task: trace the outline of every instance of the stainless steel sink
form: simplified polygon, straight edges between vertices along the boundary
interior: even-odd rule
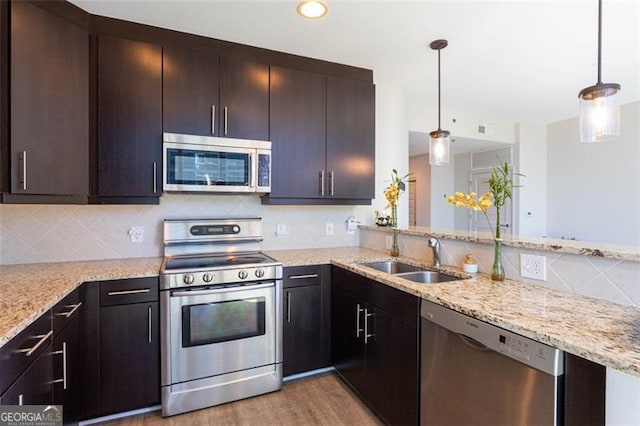
[[[435,271],[417,271],[413,272],[410,272],[398,274],[397,276],[405,279],[420,283],[426,283],[424,284],[446,282],[451,281],[462,280],[465,278],[462,278],[442,273]]]
[[[361,265],[383,272],[390,274],[396,274],[414,272],[419,271],[423,271],[424,268],[401,262],[397,261],[389,260],[391,261],[380,261],[376,262],[364,263]]]

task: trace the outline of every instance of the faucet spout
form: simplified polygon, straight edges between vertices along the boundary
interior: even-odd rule
[[[438,239],[434,237],[430,237],[428,240],[428,245],[431,249],[432,247],[433,255],[433,266],[436,267],[440,267],[441,265],[440,252],[440,243]]]

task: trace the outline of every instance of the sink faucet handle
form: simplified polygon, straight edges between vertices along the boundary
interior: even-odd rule
[[[432,247],[433,255],[433,266],[438,268],[441,264],[440,257],[440,244],[438,239],[434,237],[430,237],[428,240],[428,245],[431,249]]]

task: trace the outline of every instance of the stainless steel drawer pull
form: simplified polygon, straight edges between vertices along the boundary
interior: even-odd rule
[[[17,352],[24,352],[27,357],[31,356],[40,346],[46,342],[49,337],[53,334],[53,330],[50,330],[49,332],[43,335],[38,335],[33,337],[41,339],[32,347],[27,349],[22,349]]]
[[[365,325],[364,334],[364,340],[365,344],[367,344],[369,339],[370,338],[375,336],[375,333],[373,333],[369,334],[368,322],[368,318],[376,315],[374,313],[370,313],[365,308],[365,322],[364,327]]]
[[[330,185],[329,192],[330,190],[329,194],[330,196],[334,196],[334,171],[331,171],[329,174],[329,182],[330,180],[329,187]]]
[[[223,112],[224,110],[224,135],[227,136],[228,134],[228,109],[225,105]]]
[[[152,307],[150,306],[148,306],[148,342],[151,343],[152,343]]]
[[[138,294],[149,293],[151,289],[148,288],[144,289],[130,290],[120,291],[116,291],[108,292],[108,296],[129,295]]]
[[[300,275],[292,275],[287,278],[291,279],[303,279],[314,278],[318,278],[318,274],[304,274]]]
[[[362,309],[361,310],[360,304],[357,304],[356,309],[356,337],[358,338],[360,337],[360,333],[363,331],[360,327],[360,313],[366,310]],[[365,328],[366,326],[366,321],[365,323]],[[365,331],[366,334],[366,328],[364,331]]]
[[[211,134],[214,135],[215,135],[215,109],[216,109],[215,105],[212,105],[211,118]]]
[[[325,196],[325,185],[324,181],[325,181],[324,173],[325,173],[323,169],[319,174],[320,191],[320,195],[323,196]]]
[[[291,291],[287,292],[287,322],[290,323],[291,321]]]
[[[51,352],[52,355],[57,355],[62,354],[63,358],[63,378],[61,379],[56,379],[51,382],[52,383],[63,383],[63,389],[66,390],[67,388],[67,359],[66,342],[63,342],[62,346],[62,350]]]
[[[154,194],[157,193],[157,163],[155,162],[153,162],[153,192]]]
[[[23,402],[24,397],[23,394],[20,394],[18,397],[18,405],[21,406],[22,406],[24,401]]]
[[[73,313],[77,311],[82,304],[82,302],[77,303],[79,304],[73,305],[69,305],[66,307],[72,307],[71,311],[65,312],[56,313],[56,316],[63,316],[67,318],[71,317],[73,314]]]
[[[22,189],[26,191],[27,189],[27,151],[23,151],[22,154]]]

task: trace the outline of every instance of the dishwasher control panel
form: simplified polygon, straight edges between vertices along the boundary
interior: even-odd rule
[[[472,345],[487,348],[537,369],[556,376],[564,374],[564,365],[563,352],[558,349],[487,323],[445,307],[422,299],[421,310],[422,321],[430,321],[464,338],[473,340]]]

